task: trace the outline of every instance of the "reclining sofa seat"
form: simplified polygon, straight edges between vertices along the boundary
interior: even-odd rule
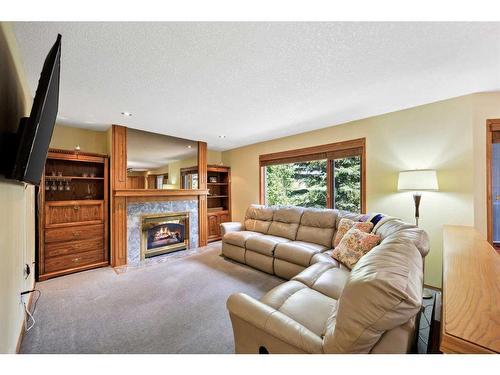
[[[415,318],[421,306],[423,258],[429,250],[429,241],[426,233],[414,226],[393,218],[387,218],[375,226],[374,232],[381,235],[382,242],[366,255],[350,270],[331,257],[334,236],[340,219],[346,217],[356,220],[362,215],[332,210],[251,206],[247,211],[244,224],[229,223],[223,227],[223,255],[266,271],[291,280],[280,285],[270,291],[259,301],[240,293],[232,295],[227,302],[235,338],[235,349],[237,353],[257,353],[262,350],[273,353],[404,353],[409,351],[415,331]],[[269,234],[276,213],[286,209],[284,215],[277,215],[279,225]],[[247,262],[248,251],[268,257],[256,263],[252,253]],[[293,226],[283,224],[296,224],[296,218],[301,211],[301,217],[293,238]],[[244,246],[253,238],[249,250]],[[273,267],[268,259],[274,257]]]

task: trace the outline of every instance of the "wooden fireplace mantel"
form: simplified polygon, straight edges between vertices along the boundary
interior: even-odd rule
[[[208,189],[168,189],[170,190],[162,189],[116,189],[113,191],[115,197],[180,197],[196,197],[201,195],[205,196],[208,195]]]
[[[111,263],[113,267],[127,264],[127,204],[133,202],[167,201],[174,200],[198,200],[198,246],[207,246],[207,197],[208,193],[207,184],[207,143],[198,141],[198,185],[201,189],[170,190],[150,189],[126,189],[127,171],[127,128],[123,126],[113,125],[111,133],[111,167],[110,171],[111,193],[111,249],[110,253]]]

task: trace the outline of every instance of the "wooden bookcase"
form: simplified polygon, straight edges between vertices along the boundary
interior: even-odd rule
[[[98,267],[109,265],[108,235],[108,157],[104,155],[53,149],[50,149],[38,193],[38,231],[37,276],[38,280],[43,280],[62,275]]]
[[[207,186],[209,193],[207,196],[207,224],[208,242],[216,241],[221,239],[220,224],[231,221],[231,186],[230,167],[215,165],[207,165]],[[181,168],[181,189],[193,188],[189,184],[197,180],[197,176],[198,172],[198,167]]]
[[[208,231],[208,241],[210,242],[220,240],[221,238],[220,224],[222,223],[231,221],[231,190],[230,167],[209,165],[207,168],[207,187],[209,190],[209,194],[207,197]]]

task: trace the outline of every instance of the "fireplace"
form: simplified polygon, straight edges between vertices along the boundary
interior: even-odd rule
[[[189,212],[178,212],[170,213],[168,213],[141,216],[141,260],[151,257],[175,251],[189,249]]]

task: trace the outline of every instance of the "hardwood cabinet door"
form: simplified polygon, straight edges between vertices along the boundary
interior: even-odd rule
[[[46,206],[46,221],[45,223],[47,227],[53,225],[63,224],[75,222],[79,222],[79,213],[78,206],[73,204],[55,205],[48,203]]]
[[[220,235],[219,224],[219,219],[217,214],[212,214],[208,215],[208,237],[210,238],[214,238],[219,236]]]
[[[103,205],[103,201],[59,201],[55,202],[47,202],[45,208],[46,212],[45,225],[47,228],[81,223],[92,224],[102,223],[104,218]]]
[[[80,205],[79,212],[80,210],[80,222],[99,222],[103,220],[103,206],[102,202],[97,202],[94,204],[90,204]]]
[[[219,217],[220,219],[219,225],[220,224],[225,222],[229,222],[230,221],[229,214],[227,213],[221,213]]]

